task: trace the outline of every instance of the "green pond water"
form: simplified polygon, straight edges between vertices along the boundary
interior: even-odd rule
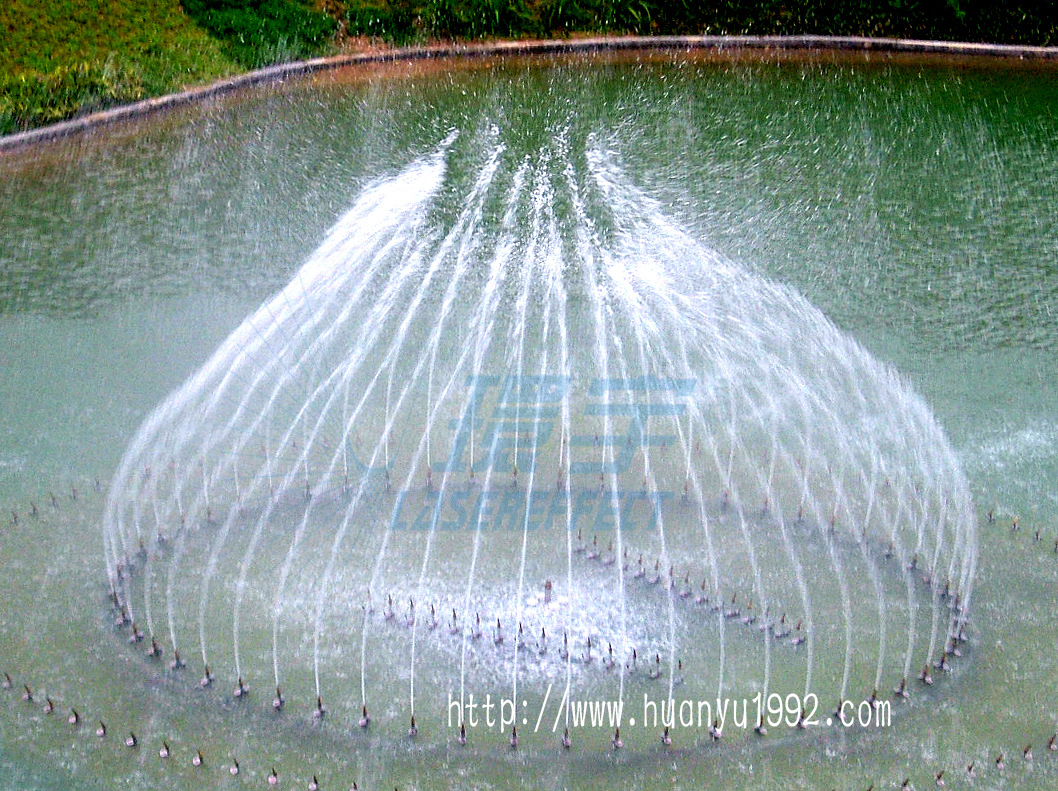
[[[846,788],[929,787],[941,770],[950,788],[1049,788],[1058,783],[1058,755],[1046,748],[1058,720],[1058,274],[1058,71],[1051,67],[886,58],[734,59],[665,55],[412,64],[332,73],[258,89],[0,158],[0,673],[10,673],[13,688],[0,690],[0,789],[265,787],[274,766],[282,788],[305,788],[316,773],[323,788],[583,788]],[[489,144],[502,143],[505,171],[546,156],[579,169],[589,149],[611,151],[625,178],[700,244],[762,280],[793,288],[921,395],[950,441],[975,501],[979,556],[964,656],[928,690],[916,682],[887,727],[728,734],[716,745],[701,728],[678,729],[672,746],[630,729],[627,750],[609,749],[610,731],[585,733],[568,753],[551,737],[527,735],[516,751],[497,732],[473,732],[468,746],[428,731],[416,743],[402,738],[406,681],[398,661],[381,691],[394,724],[365,736],[354,726],[359,700],[328,701],[335,716],[319,724],[292,711],[273,716],[267,674],[248,701],[232,701],[226,674],[213,692],[198,689],[193,655],[183,681],[112,625],[102,520],[109,485],[139,424],[259,306],[288,283],[365,189],[433,151],[454,131],[448,170],[457,187],[441,192],[435,212],[454,216]],[[731,694],[752,694],[757,659],[752,645],[730,638]],[[776,648],[772,662],[778,688],[796,688],[800,660]],[[820,643],[818,683],[836,687],[842,649]],[[292,648],[295,683],[311,688],[311,649]],[[851,580],[854,613],[869,612],[874,595],[866,580]],[[626,706],[638,717],[644,686],[629,683]],[[857,655],[849,660],[859,683],[875,666]],[[782,561],[764,555],[773,584],[782,584]],[[716,696],[711,683],[679,692],[681,697]],[[857,651],[874,652],[856,614]],[[426,680],[422,694],[443,700],[444,683]],[[819,612],[842,605],[820,585]],[[236,574],[239,556],[224,557],[218,577]],[[607,684],[583,683],[581,695],[610,695]],[[258,633],[247,627],[247,644],[270,637],[270,617]],[[899,613],[895,607],[889,641],[902,647]],[[547,684],[529,681],[534,711]],[[553,211],[561,218],[571,211],[560,192]],[[679,620],[692,642],[710,639]],[[879,693],[888,701],[894,680],[889,672]]]

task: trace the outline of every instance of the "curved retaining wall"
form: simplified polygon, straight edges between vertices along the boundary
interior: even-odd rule
[[[801,36],[644,36],[512,41],[477,44],[454,44],[401,48],[343,55],[279,64],[180,92],[108,109],[55,124],[0,138],[0,153],[76,134],[97,127],[141,116],[223,94],[246,86],[278,81],[288,77],[362,64],[444,57],[486,57],[491,56],[634,50],[714,50],[719,52],[745,50],[814,50],[890,52],[1058,61],[1058,47],[1045,47],[899,39],[886,39],[805,35]]]

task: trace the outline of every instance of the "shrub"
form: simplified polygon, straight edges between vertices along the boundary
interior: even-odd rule
[[[419,0],[348,0],[347,23],[349,31],[399,42],[418,37],[448,37],[479,38],[485,36],[549,35],[585,31],[650,34],[818,34],[908,37],[1053,45],[1058,39],[1058,23],[1050,7],[1054,0],[1020,0],[1008,5],[988,0],[716,0],[707,4],[690,0]]]

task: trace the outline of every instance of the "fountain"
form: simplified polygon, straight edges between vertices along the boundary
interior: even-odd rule
[[[191,661],[202,685],[242,699],[252,690],[289,718],[333,719],[425,739],[465,741],[475,699],[502,699],[496,730],[524,745],[532,702],[535,739],[583,727],[574,702],[604,696],[620,707],[602,731],[624,726],[629,744],[657,739],[656,698],[671,729],[677,698],[709,702],[682,723],[704,733],[727,697],[754,699],[752,725],[821,726],[830,712],[908,692],[961,655],[977,557],[975,516],[959,463],[921,398],[795,292],[728,262],[695,240],[628,179],[617,155],[593,135],[579,151],[561,137],[533,157],[513,158],[495,127],[474,143],[482,155],[466,182],[445,178],[452,133],[432,152],[367,187],[289,284],[246,319],[201,368],[149,415],[126,452],[108,495],[103,521],[112,601],[130,639],[178,671]]]

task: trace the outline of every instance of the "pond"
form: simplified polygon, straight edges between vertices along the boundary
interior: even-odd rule
[[[1058,74],[1052,66],[873,55],[717,56],[668,52],[408,63],[341,70],[254,89],[0,158],[0,495],[4,548],[1,615],[0,788],[183,788],[252,784],[334,787],[863,787],[964,780],[994,787],[1044,786],[1058,779],[1053,612],[1058,578],[1058,204]]]

